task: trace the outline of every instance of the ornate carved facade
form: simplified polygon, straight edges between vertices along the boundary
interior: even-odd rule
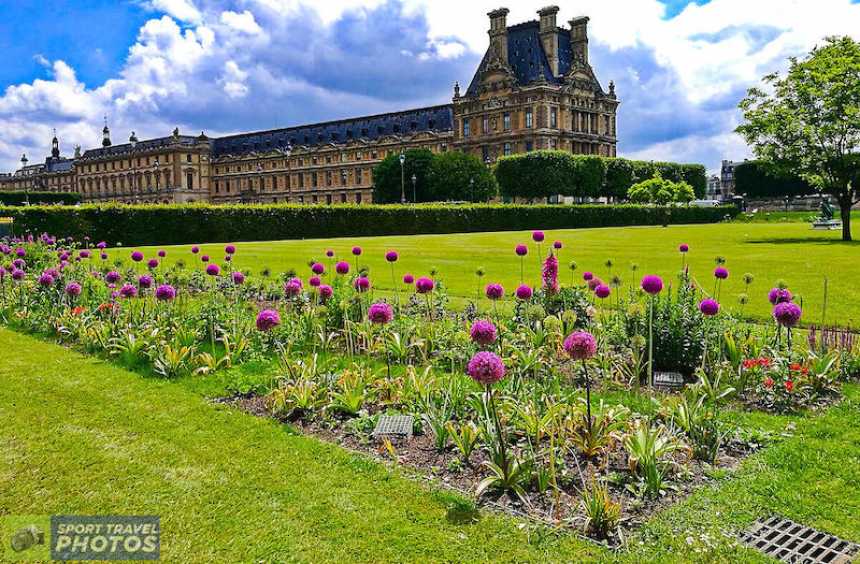
[[[507,8],[490,12],[489,47],[465,93],[455,84],[452,104],[380,115],[215,138],[180,135],[177,129],[168,137],[138,141],[133,132],[127,144],[112,145],[108,124],[104,125],[102,147],[82,152],[77,147],[74,158],[61,158],[56,135],[52,142],[52,154],[43,164],[24,166],[13,174],[0,175],[0,190],[78,191],[86,202],[114,201],[136,203],[204,202],[221,203],[281,202],[302,203],[370,203],[373,189],[372,168],[386,156],[419,147],[436,152],[459,150],[478,156],[489,164],[501,156],[539,149],[559,149],[575,153],[615,156],[617,100],[612,82],[604,92],[588,60],[587,17],[571,19],[569,29],[557,26],[558,7],[541,8],[538,20],[507,27]]]

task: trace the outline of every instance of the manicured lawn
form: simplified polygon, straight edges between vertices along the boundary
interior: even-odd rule
[[[837,232],[812,231],[806,223],[733,223],[709,225],[613,228],[549,231],[542,252],[557,239],[565,244],[560,255],[562,283],[571,283],[570,260],[575,260],[579,268],[573,273],[578,284],[584,271],[591,271],[608,281],[610,276],[606,261],[613,260],[612,273],[620,276],[624,285],[637,284],[644,273],[655,273],[670,279],[681,269],[681,259],[676,247],[683,242],[690,244],[689,262],[693,275],[707,292],[714,290],[712,273],[717,255],[726,258],[730,276],[722,286],[720,300],[724,306],[737,310],[737,295],[744,291],[743,274],[749,272],[755,276],[744,313],[766,319],[771,311],[765,294],[780,279],[785,281],[803,304],[807,323],[821,323],[824,277],[829,279],[827,321],[855,325],[860,319],[860,285],[860,243],[842,243]],[[274,275],[292,268],[305,280],[310,273],[307,263],[312,258],[329,264],[324,255],[326,248],[334,249],[338,258],[356,263],[349,249],[358,244],[365,250],[358,263],[368,266],[376,289],[391,290],[393,286],[391,271],[383,256],[388,249],[398,250],[401,259],[394,265],[398,283],[403,272],[426,276],[433,267],[454,296],[474,297],[480,285],[474,271],[481,266],[486,272],[480,287],[491,281],[503,283],[509,297],[520,281],[520,260],[514,253],[515,244],[528,243],[531,251],[525,260],[527,283],[539,283],[539,257],[530,232],[486,233],[241,243],[234,265],[257,274],[267,266]],[[189,245],[168,248],[168,263],[181,258],[190,264],[196,264]],[[203,245],[201,254],[208,254],[218,263],[223,257],[223,244]],[[127,258],[130,248],[111,252]],[[147,257],[155,256],[155,248],[146,250]],[[635,273],[630,270],[631,262],[639,266]]]
[[[860,542],[860,386],[846,386],[846,401],[823,414],[790,418],[744,414],[745,424],[782,433],[790,423],[797,427],[789,436],[746,461],[741,469],[655,516],[630,542],[631,550],[614,554],[566,533],[552,534],[517,519],[482,512],[477,523],[463,524],[447,518],[449,506],[464,505],[464,499],[404,477],[402,472],[315,440],[292,434],[283,426],[208,403],[199,393],[205,388],[198,377],[171,382],[143,377],[37,339],[1,329],[0,348],[6,352],[0,372],[0,515],[68,513],[161,514],[164,561],[295,561],[629,561],[634,562],[763,561],[756,553],[736,546],[732,535],[758,516],[776,513]]]

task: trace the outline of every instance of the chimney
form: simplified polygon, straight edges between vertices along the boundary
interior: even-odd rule
[[[490,28],[489,32],[490,40],[490,47],[493,58],[497,59],[506,65],[508,64],[507,26],[506,22],[506,18],[509,12],[508,8],[500,8],[487,14],[490,19]]]
[[[588,36],[587,27],[589,18],[584,16],[572,19],[569,23],[571,27],[571,44],[573,59],[582,61],[588,64]]]
[[[559,74],[558,38],[557,29],[557,15],[559,11],[559,6],[550,6],[542,8],[538,12],[540,19],[540,38],[552,72],[555,77]]]

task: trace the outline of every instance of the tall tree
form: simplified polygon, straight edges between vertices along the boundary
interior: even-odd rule
[[[843,230],[842,239],[851,241],[850,214],[852,205],[860,201],[860,187],[857,183],[860,156],[857,151],[860,140],[860,45],[848,36],[827,38],[823,46],[815,47],[803,61],[791,57],[789,69],[785,76],[775,73],[765,76],[763,80],[768,89],[752,88],[740,104],[745,122],[736,129],[750,144],[757,156],[786,171],[798,174],[819,190],[836,198],[840,207]]]
[[[430,193],[434,201],[451,201],[462,200],[474,202],[486,202],[498,195],[498,187],[494,176],[490,170],[478,157],[458,151],[450,151],[433,156],[430,168]]]
[[[433,153],[426,149],[410,149],[405,152],[405,160],[401,172],[400,155],[393,152],[373,168],[374,192],[374,203],[399,203],[403,194],[407,202],[414,202],[416,196],[419,203],[433,200],[429,192],[429,176],[430,166],[433,159]],[[413,185],[412,180],[413,174],[416,179],[413,194]]]

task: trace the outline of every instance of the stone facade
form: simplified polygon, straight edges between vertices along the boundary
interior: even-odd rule
[[[568,29],[557,26],[558,7],[541,8],[538,20],[507,27],[507,8],[490,11],[489,47],[465,93],[455,83],[452,104],[330,122],[215,138],[181,135],[177,129],[168,137],[138,141],[133,132],[127,144],[113,145],[106,122],[100,149],[76,150],[74,159],[61,158],[57,138],[53,138],[52,155],[42,164],[25,166],[11,175],[0,175],[0,190],[78,191],[86,202],[164,203],[183,202],[241,203],[371,203],[373,187],[372,169],[385,157],[415,148],[425,148],[437,153],[458,149],[491,163],[501,156],[541,149],[558,149],[580,154],[616,156],[616,111],[619,104],[611,81],[606,92],[597,80],[588,58],[588,17],[573,18]]]

